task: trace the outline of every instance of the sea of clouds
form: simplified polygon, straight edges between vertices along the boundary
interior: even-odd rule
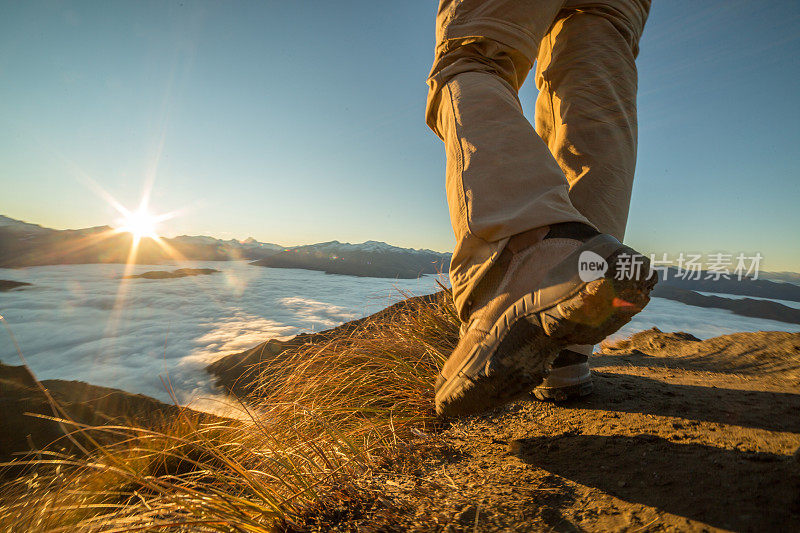
[[[319,331],[377,311],[403,298],[402,291],[417,295],[438,291],[435,275],[413,280],[398,280],[331,275],[313,271],[256,267],[243,262],[197,262],[171,265],[137,265],[132,273],[180,268],[215,268],[222,273],[184,278],[156,280],[140,279],[122,280],[124,265],[69,265],[0,270],[0,278],[31,283],[33,287],[0,293],[0,309],[30,366],[40,379],[79,380],[170,400],[162,380],[169,380],[180,402],[211,410],[214,401],[222,399],[203,368],[209,363],[225,355],[240,352],[270,338],[286,339],[300,332]],[[775,330],[800,331],[800,325],[737,316],[728,311],[693,307],[655,297],[649,306],[613,337],[618,338],[657,325],[662,331],[685,331],[704,338],[741,331]],[[0,362],[11,365],[21,363],[8,332],[0,332]]]

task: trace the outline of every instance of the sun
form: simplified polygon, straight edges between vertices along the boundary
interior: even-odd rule
[[[151,214],[145,208],[141,208],[136,211],[129,212],[122,218],[122,225],[116,230],[121,233],[126,232],[130,233],[138,240],[145,237],[154,238],[158,237],[156,231],[156,227],[159,222],[161,217]]]

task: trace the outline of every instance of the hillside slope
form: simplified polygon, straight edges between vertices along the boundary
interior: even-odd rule
[[[91,426],[98,426],[134,421],[147,427],[160,427],[177,418],[183,409],[140,394],[133,394],[117,389],[88,384],[84,382],[53,379],[40,382],[63,412],[56,414],[49,400],[27,368],[20,366],[12,366],[0,364],[0,462],[10,461],[34,450],[66,448],[75,451],[74,443],[64,436],[64,429],[74,431],[76,426],[71,424],[61,425],[51,417],[67,415],[74,422]],[[217,419],[217,417],[184,409],[182,414],[196,421]],[[5,476],[13,476],[24,468],[0,468],[0,479]],[[73,436],[85,444],[85,439],[78,433]],[[105,434],[97,438],[106,438],[111,434]]]
[[[287,526],[287,530],[392,531],[718,531],[795,530],[800,527],[800,355],[800,334],[781,332],[738,333],[701,341],[686,333],[663,333],[654,328],[605,347],[591,358],[597,388],[592,396],[562,404],[543,403],[530,399],[479,417],[420,429],[407,444],[407,457],[396,465],[372,471],[362,483],[368,498],[342,500],[337,512],[310,512],[302,525]],[[243,354],[230,356],[210,368],[224,385],[239,391],[246,390],[251,378],[246,369],[261,368],[284,351],[358,337],[362,321],[396,320],[405,302],[391,311],[317,334],[300,336],[285,342],[268,341]]]
[[[15,479],[0,490],[0,526],[10,531],[104,531],[168,529],[186,531],[631,531],[795,531],[800,527],[800,333],[772,332],[738,333],[701,341],[686,333],[663,333],[655,328],[606,346],[591,358],[597,391],[591,396],[564,404],[542,403],[528,399],[471,419],[444,421],[435,418],[432,407],[434,376],[457,339],[458,323],[448,292],[405,300],[374,315],[317,334],[299,336],[286,342],[268,341],[244,353],[224,358],[213,370],[228,389],[246,386],[242,419],[197,426],[193,423],[162,433],[122,427],[132,439],[82,460],[68,460]],[[96,390],[117,405],[113,390]]]

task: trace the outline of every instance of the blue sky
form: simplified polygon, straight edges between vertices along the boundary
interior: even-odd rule
[[[163,234],[202,234],[296,244],[333,240],[356,242],[372,239],[408,246],[448,250],[454,245],[444,195],[444,153],[440,142],[424,125],[425,80],[432,58],[435,2],[424,0],[397,2],[185,2],[0,2],[0,214],[59,228],[112,224],[117,213],[86,184],[91,179],[126,206],[136,206],[147,175],[155,176],[151,206],[156,213],[184,209],[184,214],[162,225]],[[761,252],[765,270],[799,270],[800,124],[800,3],[793,1],[656,1],[640,47],[640,149],[627,242],[647,252]],[[525,108],[532,113],[535,92],[531,78],[521,94]]]

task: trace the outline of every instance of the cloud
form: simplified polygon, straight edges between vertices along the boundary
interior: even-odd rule
[[[280,299],[281,305],[285,308],[293,311],[298,318],[314,323],[318,323],[327,328],[333,327],[343,322],[357,318],[356,314],[344,308],[305,298],[293,296]]]
[[[223,355],[243,351],[269,338],[285,339],[301,332],[318,331],[376,311],[401,299],[400,289],[422,294],[438,290],[432,276],[416,280],[395,280],[333,276],[311,271],[256,267],[240,262],[196,262],[188,266],[217,268],[222,274],[165,280],[129,280],[125,286],[123,307],[117,306],[123,265],[69,265],[0,270],[0,278],[34,283],[29,289],[0,294],[0,312],[5,316],[38,378],[78,380],[149,395],[170,402],[161,378],[169,379],[180,400],[211,409],[218,402],[226,403],[214,389],[204,367]],[[19,365],[19,359],[8,336],[0,332],[0,362]],[[135,274],[150,270],[171,270],[185,265],[136,266]]]

